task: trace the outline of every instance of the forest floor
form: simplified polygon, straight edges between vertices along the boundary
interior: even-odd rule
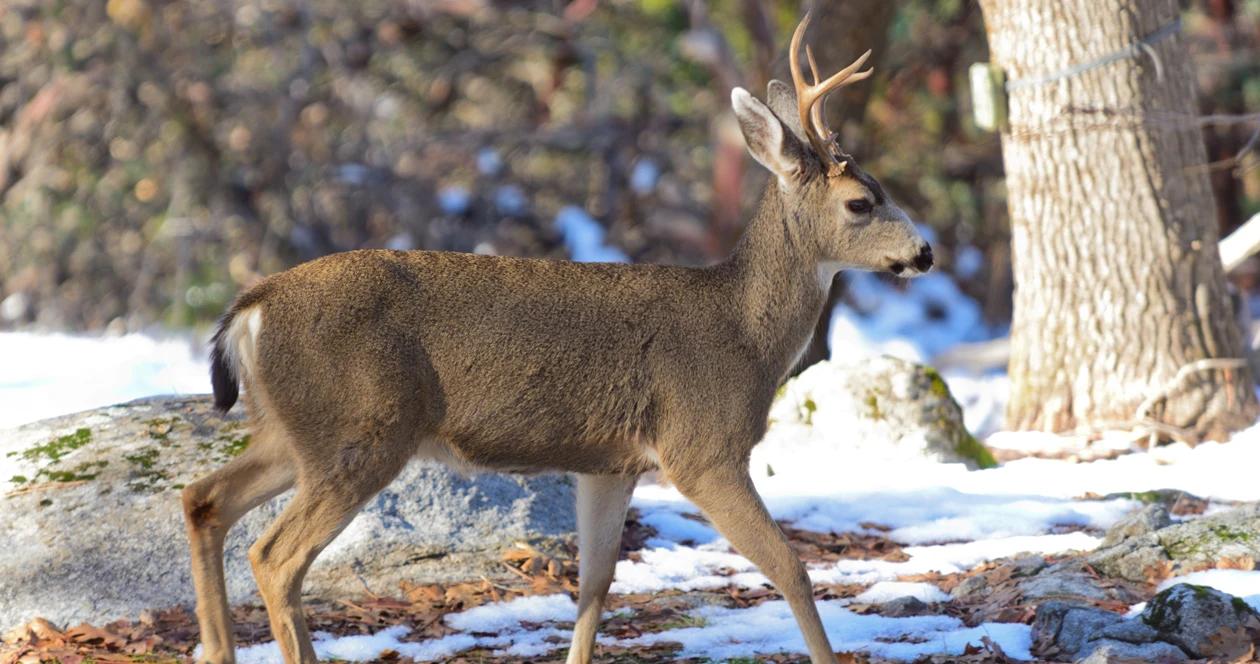
[[[1040,565],[1074,559],[1097,547],[1106,529],[1141,505],[1146,491],[1171,488],[1184,492],[1172,511],[1176,520],[1188,521],[1260,498],[1260,488],[1244,477],[1221,473],[1220,468],[1255,467],[1260,455],[1259,427],[1240,433],[1231,443],[1163,447],[1149,453],[1112,453],[1087,463],[1073,455],[1005,451],[1006,462],[995,470],[967,471],[957,464],[926,464],[892,473],[858,469],[818,473],[815,478],[776,476],[758,479],[759,489],[810,572],[823,621],[842,662],[1033,662],[1033,603],[1013,594],[968,595],[951,592],[972,576],[1006,577],[1034,556]],[[599,662],[807,661],[800,633],[784,603],[750,563],[730,550],[729,546],[673,488],[645,484],[637,489],[597,651]],[[576,569],[574,550],[544,553],[522,542],[503,552],[502,562],[510,580],[404,586],[392,592],[308,605],[308,615],[321,659],[351,661],[550,662],[563,658],[575,613]],[[187,608],[156,609],[106,625],[55,626],[39,620],[7,633],[0,644],[0,662],[189,661],[198,645],[195,618]],[[244,605],[233,608],[240,663],[279,661],[262,606]],[[1196,573],[1193,583],[1218,587],[1260,608],[1260,570]],[[1102,607],[1129,616],[1177,578],[1153,578],[1129,588],[1138,602]]]
[[[576,593],[576,565],[571,558],[555,558],[522,545],[504,552],[504,565],[516,575],[514,580],[407,586],[394,596],[367,596],[334,602],[308,602],[308,620],[323,659],[357,661],[552,662],[564,656]],[[610,595],[596,660],[627,663],[713,661],[712,657],[687,653],[705,647],[704,631],[764,629],[795,631],[779,595],[768,587],[746,588],[733,585],[725,588],[687,591],[677,589]],[[83,624],[63,629],[38,620],[6,634],[0,646],[0,662],[145,662],[190,661],[198,644],[196,620],[191,611],[180,607],[152,611],[101,626]],[[827,583],[815,585],[815,596],[827,614],[842,612],[851,620],[861,621],[873,640],[890,645],[921,646],[934,631],[938,637],[952,631],[973,632],[974,640],[949,655],[923,654],[915,662],[1014,662],[982,629],[956,630],[974,609],[934,601],[919,618],[890,614],[883,601],[893,589],[880,590],[863,583]],[[800,555],[814,567],[842,560],[903,562],[909,558],[903,547],[885,536],[809,532],[782,524]],[[241,662],[278,661],[263,607],[253,604],[233,607],[234,632]],[[937,599],[970,575],[995,567],[989,562],[965,573],[906,575],[892,594],[907,592]],[[724,661],[805,662],[805,655],[784,653],[719,658]],[[652,531],[632,516],[625,538],[630,548],[642,544]],[[840,663],[898,661],[855,652],[841,655]],[[622,556],[631,561],[642,560],[641,548]]]

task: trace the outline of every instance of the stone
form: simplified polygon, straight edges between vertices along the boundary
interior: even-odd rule
[[[1182,662],[1188,659],[1185,653],[1177,646],[1158,640],[1160,634],[1136,619],[1127,619],[1122,616],[1090,605],[1056,600],[1045,602],[1039,606],[1032,625],[1033,651],[1040,657],[1056,661],[1088,662],[1092,664],[1117,664],[1131,662]]]
[[[1010,560],[1009,564],[1011,568],[1011,577],[1015,578],[1022,577],[1029,577],[1037,574],[1047,567],[1047,562],[1042,556],[1033,554],[1020,555]]]
[[[929,612],[930,608],[927,604],[915,597],[911,596],[903,596],[884,603],[880,607],[879,614],[890,617],[903,617],[923,615]]]
[[[763,458],[777,449],[776,459],[792,458],[790,446],[817,445],[819,438],[842,446],[856,457],[885,459],[890,463],[925,460],[963,464],[970,469],[994,467],[996,463],[990,451],[976,440],[966,429],[960,408],[940,375],[930,367],[891,357],[863,358],[861,362],[823,361],[812,366],[781,387],[770,413],[770,427],[761,444],[753,449],[752,472],[772,474]],[[812,463],[811,457],[804,457],[800,463]]]
[[[1091,643],[1089,653],[1076,660],[1076,664],[1173,664],[1189,661],[1188,657],[1180,648],[1163,642],[1135,643],[1109,639],[1102,639]]]
[[[1106,584],[1095,574],[1090,574],[1078,561],[1066,561],[1046,568],[1018,582],[1021,595],[1027,600],[1065,599],[1110,600],[1117,598],[1113,596],[1117,588],[1112,584]]]
[[[966,598],[985,593],[989,587],[988,579],[983,574],[978,574],[966,578],[956,586],[951,592],[951,596],[957,599]]]
[[[1087,557],[1087,561],[1105,575],[1141,582],[1153,576],[1160,578],[1169,574],[1177,575],[1213,567],[1223,559],[1260,559],[1260,507],[1254,504],[1209,516],[1171,525],[1142,534],[1131,535],[1109,546],[1101,547]]]
[[[1117,614],[1084,604],[1054,600],[1042,603],[1037,609],[1032,626],[1033,652],[1042,657],[1071,660],[1087,651],[1087,645],[1098,638],[1103,629],[1124,622],[1124,618]]]
[[[1108,530],[1100,546],[1105,547],[1114,546],[1129,538],[1148,534],[1173,524],[1167,508],[1162,504],[1152,504],[1145,506],[1122,519]]]
[[[132,617],[147,609],[194,603],[179,488],[223,464],[249,444],[239,409],[225,417],[214,411],[209,396],[153,398],[43,421],[0,434],[0,581],[0,631],[40,616],[62,626]],[[573,481],[565,475],[521,476],[486,474],[466,478],[434,463],[417,461],[373,500],[313,564],[304,589],[311,596],[344,599],[367,592],[385,595],[397,592],[400,581],[422,583],[506,577],[499,555],[515,541],[534,541],[544,548],[570,536],[575,523]],[[247,515],[227,536],[225,575],[231,603],[258,601],[246,553],[249,546],[285,505],[288,496],[280,496]]]
[[[1131,619],[1105,626],[1099,635],[1103,638],[1132,643],[1146,643],[1158,640],[1158,632],[1140,620]]]
[[[1160,640],[1176,645],[1192,657],[1219,660],[1233,660],[1251,651],[1260,636],[1260,615],[1241,599],[1209,587],[1180,583],[1161,592],[1147,604],[1140,617],[1143,622],[1157,632]]]

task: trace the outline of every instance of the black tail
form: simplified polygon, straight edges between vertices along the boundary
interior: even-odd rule
[[[216,408],[225,413],[235,404],[239,395],[239,386],[236,374],[236,368],[229,364],[229,357],[224,350],[225,336],[236,312],[234,307],[220,321],[211,342],[210,365],[210,374]]]

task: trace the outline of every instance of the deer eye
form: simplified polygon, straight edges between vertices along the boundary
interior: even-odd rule
[[[853,199],[846,202],[846,206],[849,211],[855,214],[865,214],[870,212],[873,207],[871,203],[865,199]]]

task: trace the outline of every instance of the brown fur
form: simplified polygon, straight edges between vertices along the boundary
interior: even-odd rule
[[[238,299],[216,335],[217,356],[243,383],[256,438],[244,457],[184,490],[206,661],[233,660],[222,578],[222,534],[244,511],[296,483],[298,495],[249,552],[276,637],[288,662],[314,659],[297,596],[306,567],[364,504],[414,456],[428,456],[462,467],[508,471],[578,472],[582,561],[579,615],[569,662],[588,662],[602,601],[611,580],[617,537],[635,475],[658,466],[786,595],[803,628],[815,662],[831,657],[803,569],[753,490],[747,472],[749,452],[762,436],[773,393],[805,346],[825,299],[824,285],[841,265],[883,270],[895,261],[910,264],[926,246],[901,211],[857,177],[824,178],[816,157],[766,109],[742,101],[735,106],[753,154],[776,173],[746,234],[729,260],[707,268],[576,263],[435,252],[355,251],[329,256],[269,277]],[[252,315],[260,318],[252,356],[239,355],[232,345],[252,333],[232,330]],[[844,204],[857,197],[880,202],[870,215],[851,215]]]

